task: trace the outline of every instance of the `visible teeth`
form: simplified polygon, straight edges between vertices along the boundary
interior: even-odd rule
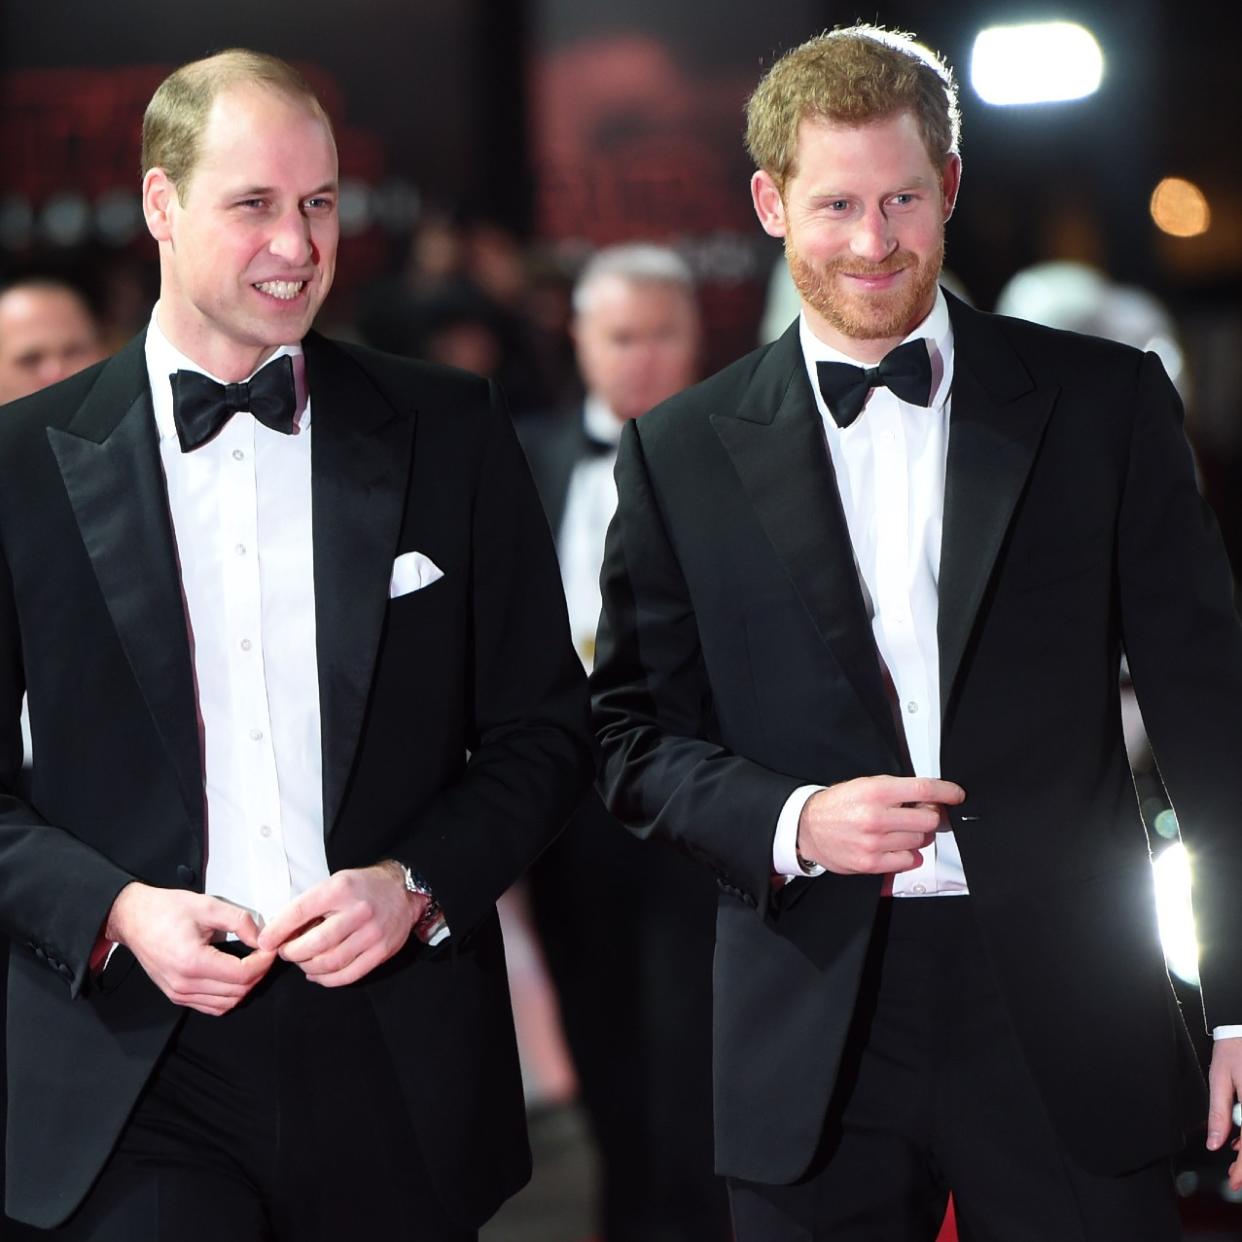
[[[264,293],[282,300],[291,300],[301,292],[306,282],[280,281],[271,281],[258,283],[255,287]]]

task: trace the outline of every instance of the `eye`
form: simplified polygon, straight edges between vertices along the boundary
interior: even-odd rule
[[[335,206],[335,200],[329,197],[321,196],[316,196],[306,200],[304,204],[305,210],[319,214],[322,214],[334,210]]]
[[[912,192],[903,192],[893,196],[891,200],[896,206],[906,206],[914,204],[917,200],[917,195]]]

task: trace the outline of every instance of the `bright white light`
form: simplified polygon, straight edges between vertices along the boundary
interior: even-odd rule
[[[1100,46],[1091,32],[1074,22],[1051,22],[993,27],[981,31],[976,38],[971,61],[971,81],[976,92],[988,103],[999,105],[1025,104],[1071,100],[1087,96],[1098,90],[1103,74],[1103,58]]]
[[[1174,843],[1159,853],[1153,860],[1157,911],[1160,937],[1169,969],[1183,981],[1193,985],[1198,985],[1198,949],[1191,900],[1191,863],[1182,843]]]

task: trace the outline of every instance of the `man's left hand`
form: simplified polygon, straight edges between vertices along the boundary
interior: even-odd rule
[[[307,890],[276,915],[259,934],[260,949],[277,951],[280,957],[298,966],[310,980],[328,987],[343,986],[357,981],[402,949],[427,904],[427,898],[407,891],[400,866],[394,862],[384,862],[370,867],[340,871]]]
[[[1242,1037],[1215,1040],[1208,1075],[1210,1098],[1207,1145],[1209,1150],[1216,1151],[1223,1146],[1232,1129],[1234,1099],[1242,1099]],[[1242,1156],[1238,1156],[1229,1167],[1229,1183],[1232,1190],[1242,1189]],[[1232,1146],[1236,1153],[1240,1148],[1236,1140]]]

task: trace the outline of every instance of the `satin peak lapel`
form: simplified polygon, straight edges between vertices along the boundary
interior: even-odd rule
[[[901,762],[892,711],[885,697],[877,653],[863,600],[848,532],[818,410],[809,386],[796,321],[763,357],[734,415],[712,415],[711,421],[738,474],[759,521],[816,628],[873,719],[898,768]]]
[[[1037,385],[1000,330],[988,318],[950,299],[955,338],[955,355],[940,573],[938,628],[943,719],[947,719],[964,655],[998,555],[1060,389]]]
[[[388,588],[406,501],[415,419],[412,409],[394,408],[366,372],[347,352],[312,332],[304,342],[312,410],[312,515],[317,650],[322,731],[324,832],[334,827],[347,787],[364,718],[388,602]]]
[[[47,433],[88,555],[120,642],[175,770],[190,822],[202,828],[204,799],[196,703],[185,612],[147,376],[141,335],[106,365],[67,430],[50,428]]]

